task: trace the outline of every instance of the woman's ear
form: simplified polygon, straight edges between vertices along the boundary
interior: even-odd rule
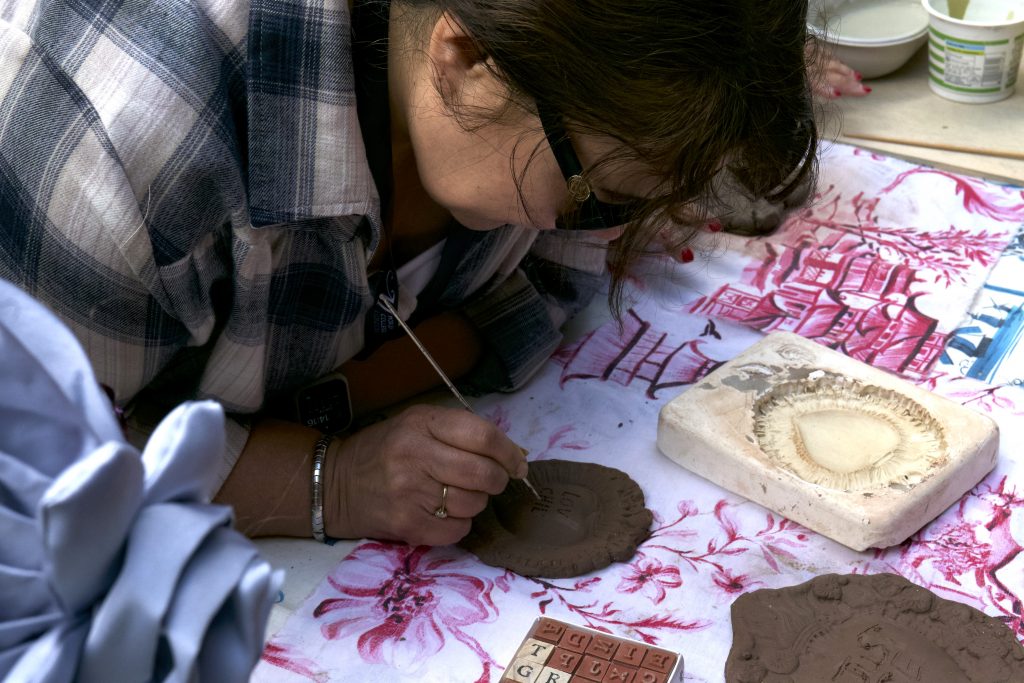
[[[432,64],[437,84],[444,102],[450,105],[488,106],[495,84],[495,79],[488,59],[479,46],[450,13],[446,12],[440,15],[433,27],[427,49],[427,54]]]

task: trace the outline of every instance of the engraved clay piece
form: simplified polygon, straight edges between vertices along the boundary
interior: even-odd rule
[[[529,477],[541,496],[540,501],[520,482],[512,481],[502,494],[492,497],[487,507],[474,518],[471,532],[458,544],[487,564],[508,569],[524,576],[541,576],[551,578],[575,577],[632,558],[639,544],[648,538],[652,515],[646,508],[642,490],[629,476],[619,470],[595,464],[560,460],[546,460],[530,463]]]
[[[1004,623],[964,604],[946,600],[896,574],[862,575],[840,575],[830,574],[790,588],[758,590],[739,597],[732,606],[733,645],[725,667],[726,683],[1015,683],[1024,682],[1024,649]]]

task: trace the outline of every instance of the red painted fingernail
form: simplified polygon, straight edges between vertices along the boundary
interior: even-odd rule
[[[719,232],[723,230],[723,225],[718,221],[712,221],[708,223],[707,227],[710,232]]]
[[[836,97],[841,97],[842,93],[838,88],[834,88],[833,91],[833,96]]]
[[[872,92],[872,88],[867,86],[864,86],[863,89],[865,93],[870,93]]]
[[[854,76],[857,81],[861,81],[862,79],[862,75],[860,72],[856,71],[855,70],[854,75]]]
[[[683,263],[689,263],[693,261],[695,257],[693,252],[690,248],[685,248],[681,251],[679,259]]]

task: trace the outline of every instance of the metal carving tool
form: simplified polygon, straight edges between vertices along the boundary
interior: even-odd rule
[[[382,294],[377,298],[381,305],[391,314],[435,371],[444,382],[454,396],[466,410],[473,414],[478,415],[426,348],[408,325],[403,320],[387,298]],[[541,498],[534,486],[524,477],[521,481],[539,501]]]

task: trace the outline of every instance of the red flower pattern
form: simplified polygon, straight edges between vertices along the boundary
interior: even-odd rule
[[[1015,534],[1012,521],[1014,513],[1024,509],[1024,498],[1003,476],[996,485],[984,483],[963,499],[959,505],[899,547],[877,552],[875,559],[862,566],[865,572],[894,571],[937,592],[950,593],[955,599],[973,604],[984,611],[999,615],[1024,642],[1024,622],[1022,618],[1024,591],[1020,572],[1015,563],[1024,556],[1024,541]]]
[[[1024,217],[1024,201],[1018,204],[1010,203],[1017,200],[1011,195],[1016,194],[1020,200],[1024,200],[1024,191],[1004,186],[998,190],[988,183],[936,169],[917,167],[901,173],[886,187],[881,190],[880,194],[889,194],[910,178],[923,175],[938,175],[955,183],[955,193],[963,198],[963,206],[969,213],[981,215],[995,220],[1019,223]],[[1003,204],[1000,194],[1009,198]]]
[[[646,558],[642,553],[638,553],[636,560],[630,564],[628,572],[619,583],[617,592],[633,593],[640,592],[650,598],[654,604],[660,604],[665,598],[667,590],[678,588],[683,584],[678,567],[674,566],[666,566],[656,559]]]
[[[298,675],[316,683],[327,683],[330,676],[326,673],[318,670],[316,664],[302,656],[294,653],[288,647],[273,642],[267,644],[261,656],[262,660],[274,666]]]
[[[747,575],[734,575],[727,569],[717,570],[714,576],[714,583],[722,589],[726,594],[733,595],[738,595],[748,591],[754,585],[759,582],[752,582]]]
[[[483,669],[480,681],[488,680],[490,668],[494,663],[478,643],[463,632],[463,627],[492,620],[497,614],[491,596],[493,585],[485,579],[457,571],[460,567],[471,570],[469,559],[450,550],[379,543],[366,543],[349,555],[344,582],[328,576],[328,581],[341,597],[323,600],[314,610],[314,617],[322,621],[321,630],[325,638],[333,640],[356,636],[360,656],[368,662],[381,663],[401,669],[409,669],[438,653],[446,645],[446,636],[451,636],[472,648],[481,658]]]

